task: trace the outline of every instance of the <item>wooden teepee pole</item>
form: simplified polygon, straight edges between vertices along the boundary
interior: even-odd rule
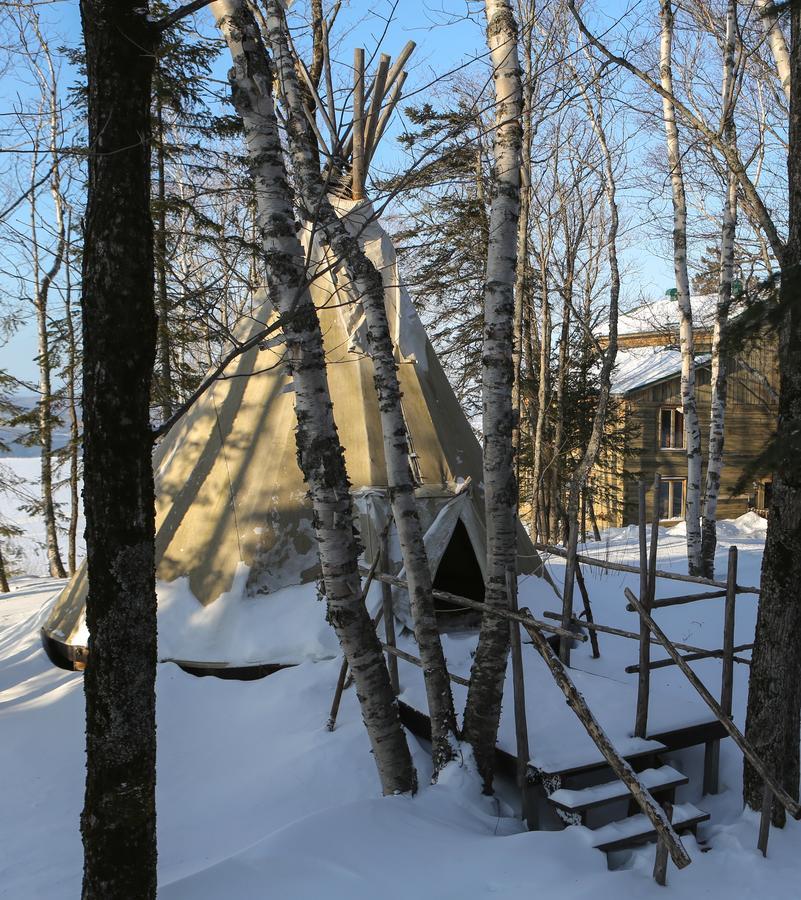
[[[354,200],[363,199],[364,195],[365,172],[364,165],[364,48],[355,48],[354,54],[353,139],[352,186],[352,196]]]
[[[375,76],[370,107],[365,128],[364,141],[364,152],[365,159],[369,159],[372,153],[375,140],[380,112],[385,93],[390,59],[388,55],[382,54]]]

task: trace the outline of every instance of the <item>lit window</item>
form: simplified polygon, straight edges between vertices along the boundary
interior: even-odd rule
[[[660,432],[659,437],[661,449],[685,449],[684,420],[682,409],[671,408],[664,408],[660,410]]]
[[[660,507],[659,514],[660,520],[675,520],[684,518],[685,489],[686,479],[662,479],[660,483]]]

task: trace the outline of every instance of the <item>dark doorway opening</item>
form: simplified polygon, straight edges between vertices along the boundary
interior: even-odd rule
[[[485,598],[485,588],[482,573],[466,528],[459,518],[438,568],[434,580],[433,589],[450,593],[482,603]],[[466,607],[460,608],[435,598],[435,609],[440,620],[456,617],[463,618],[470,612],[470,618],[481,618],[479,613]]]

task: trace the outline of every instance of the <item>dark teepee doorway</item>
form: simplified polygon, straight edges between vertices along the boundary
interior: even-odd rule
[[[484,602],[485,590],[483,574],[467,530],[462,520],[458,519],[436,572],[433,588],[480,602]],[[443,624],[457,621],[461,624],[467,624],[467,620],[480,619],[480,615],[477,611],[457,607],[435,598],[435,606],[438,617]]]

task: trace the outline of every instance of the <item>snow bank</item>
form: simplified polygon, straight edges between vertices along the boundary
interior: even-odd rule
[[[801,874],[801,827],[797,822],[771,834],[767,861],[756,850],[758,817],[741,813],[741,757],[729,740],[721,746],[721,795],[700,799],[702,750],[669,756],[669,763],[692,777],[676,800],[711,811],[714,822],[698,830],[703,847],[685,838],[694,863],[681,872],[670,866],[666,890],[652,882],[654,845],[617,857],[620,870],[608,871],[605,856],[591,847],[589,834],[577,826],[558,832],[524,833],[505,802],[481,796],[473,773],[459,761],[448,767],[437,786],[427,786],[430,767],[425,749],[410,739],[422,786],[417,797],[382,798],[354,690],[345,691],[336,731],[324,728],[339,668],[339,659],[319,659],[251,683],[192,678],[170,663],[158,666],[158,792],[160,891],[161,900],[249,900],[271,895],[287,900],[375,900],[460,900],[554,898],[558,900],[662,900],[726,896],[730,900],[797,896]],[[38,630],[60,582],[20,578],[11,595],[0,595],[0,781],[5,813],[0,819],[0,896],[36,900],[70,900],[80,894],[81,850],[78,824],[83,792],[84,709],[80,675],[52,668],[40,648]],[[630,732],[635,709],[615,704],[637,679],[622,670],[636,655],[637,642],[601,635],[601,660],[591,660],[587,644],[573,651],[574,675],[598,714]],[[659,621],[673,637],[711,647],[721,638],[722,604],[712,601],[658,611]],[[566,704],[531,680],[532,753],[573,753],[575,734],[552,726],[549,747],[542,736]],[[585,571],[597,620],[632,628],[635,614],[626,612],[622,591],[636,576]],[[302,620],[281,612],[281,597],[272,611],[277,641],[293,639],[305,648],[329,646],[310,615]],[[760,523],[745,517],[729,524],[741,549],[741,580],[758,578],[761,550]],[[637,538],[621,528],[601,544],[588,544],[584,551],[636,562]],[[450,668],[468,671],[475,636],[452,634],[444,641]],[[686,685],[673,667],[652,673],[653,691],[688,703]],[[536,578],[521,579],[520,601],[536,612],[553,606],[553,594]],[[686,566],[682,539],[665,534],[660,550],[660,568]],[[736,642],[753,636],[755,601],[746,595],[738,601]],[[735,719],[743,721],[747,671],[740,665],[735,672]],[[706,660],[693,666],[709,687],[719,690],[720,661]],[[419,691],[419,670],[401,665],[402,685],[407,698]],[[194,626],[211,634],[213,621],[188,605]],[[175,613],[187,598],[179,593],[166,608]],[[725,558],[729,537],[720,541],[718,564]],[[558,581],[563,571],[559,559],[549,561]],[[250,622],[254,629],[272,627],[266,618]],[[309,597],[308,610],[322,614],[321,604]],[[247,635],[228,633],[225,641],[244,641]],[[536,660],[533,649],[525,647],[526,658]],[[217,623],[226,633],[226,612]]]

